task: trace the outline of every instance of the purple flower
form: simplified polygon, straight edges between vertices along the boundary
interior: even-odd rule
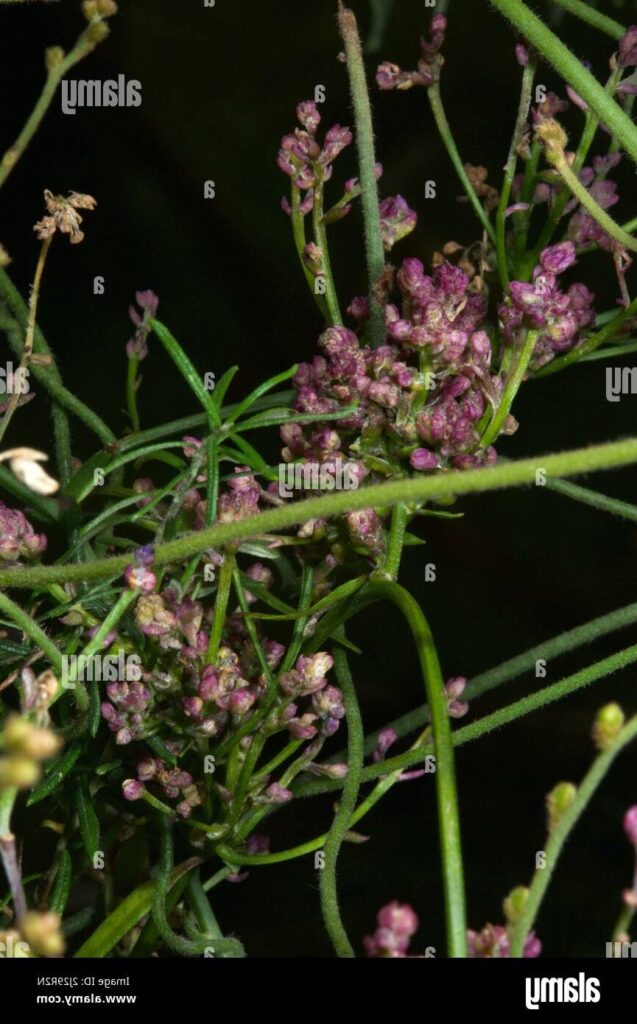
[[[127,342],[127,354],[130,359],[135,358],[140,361],[146,358],[148,354],[147,340],[152,328],[150,322],[156,315],[159,303],[158,297],[151,290],[137,291],[135,298],[137,303],[142,311],[141,315],[132,304],[129,308],[129,316],[136,328],[135,335]]]
[[[421,40],[421,56],[417,66],[417,70],[403,72],[398,65],[388,62],[384,62],[379,66],[376,77],[377,84],[381,90],[397,89],[403,91],[416,86],[430,86],[438,79],[442,62],[439,52],[444,42],[447,20],[445,16],[441,14],[433,15],[429,28],[430,40]]]
[[[504,926],[487,924],[480,933],[471,930],[467,931],[468,951],[469,958],[510,958],[510,948],[507,930]],[[532,931],[528,936],[523,951],[523,958],[535,958],[539,956],[542,948],[540,941]]]
[[[624,68],[637,66],[637,25],[631,25],[619,41],[619,60],[620,66]]]
[[[145,593],[149,593],[155,588],[157,581],[155,575],[148,569],[134,565],[128,565],[124,572],[124,577],[130,590],[139,590]]]
[[[32,560],[38,557],[47,549],[47,539],[44,534],[36,534],[31,524],[21,512],[9,508],[0,501],[0,561],[4,562],[6,566],[16,565],[20,559]]]
[[[421,471],[433,470],[438,468],[439,462],[437,456],[432,452],[425,448],[417,448],[410,454],[410,462],[411,466],[414,470]]]
[[[407,956],[411,938],[419,928],[419,921],[415,912],[409,904],[401,904],[397,901],[393,901],[381,908],[377,915],[377,927],[373,935],[364,937],[363,944],[368,957],[381,958],[403,958]]]
[[[630,843],[637,848],[637,805],[632,805],[624,816],[623,825],[626,835]]]
[[[395,244],[408,235],[415,229],[418,218],[417,213],[410,208],[403,196],[387,197],[380,203],[381,229],[384,247],[387,252],[391,251]]]
[[[135,801],[141,799],[146,791],[142,782],[134,779],[127,779],[122,784],[122,793],[125,799],[129,801]]]

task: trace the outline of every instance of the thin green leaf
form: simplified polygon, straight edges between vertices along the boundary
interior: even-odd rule
[[[205,388],[201,376],[181,346],[167,328],[160,322],[153,318],[150,325],[204,409],[211,428],[218,428],[221,424],[220,414],[210,392]]]
[[[141,919],[150,913],[155,889],[155,880],[150,880],[137,888],[117,907],[85,942],[75,954],[75,958],[103,958],[108,955],[121,939],[137,925]],[[175,867],[170,876],[169,885],[170,889],[202,862],[197,858],[192,858]]]

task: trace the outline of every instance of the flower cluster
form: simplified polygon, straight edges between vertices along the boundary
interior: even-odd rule
[[[430,87],[438,80],[443,61],[440,50],[444,42],[447,25],[447,18],[442,14],[433,15],[429,29],[430,40],[421,40],[421,56],[415,71],[404,71],[396,64],[389,62],[384,62],[379,66],[376,78],[380,90],[406,90],[416,86]]]
[[[156,316],[159,304],[159,297],[151,290],[137,291],[135,298],[137,305],[141,311],[131,304],[129,308],[129,316],[135,328],[134,336],[128,341],[126,348],[128,359],[136,358],[139,362],[148,356],[148,337],[151,331],[150,321]]]
[[[364,938],[363,943],[367,956],[375,958],[403,958],[407,957],[412,936],[417,932],[419,925],[418,917],[412,907],[408,904],[401,904],[397,901],[393,901],[381,908],[377,915],[377,927],[373,934]]]
[[[487,924],[480,932],[468,930],[467,935],[469,958],[510,958],[510,942],[507,930],[504,926]],[[522,954],[524,958],[536,958],[541,954],[542,944],[532,931],[527,937]]]
[[[364,472],[387,477],[407,470],[429,471],[444,467],[464,468],[495,461],[494,449],[480,450],[478,424],[489,404],[495,403],[501,387],[498,377],[490,374],[491,342],[481,327],[486,315],[486,302],[464,271],[445,261],[427,276],[419,259],[405,259],[396,277],[403,302],[386,306],[387,332],[391,343],[373,349],[361,343],[356,333],[344,327],[331,327],[318,339],[321,352],[310,364],[301,364],[295,379],[297,411],[304,413],[332,413],[356,403],[356,409],[338,424],[338,429],[317,427],[308,435],[297,425],[283,428],[284,458],[334,458],[336,453],[361,463]],[[367,299],[355,299],[349,310],[363,330],[368,313]],[[376,524],[364,523],[366,532],[373,533]]]
[[[531,329],[539,332],[531,366],[536,369],[548,362],[558,354],[573,348],[577,343],[582,330],[594,321],[594,296],[583,283],[573,283],[566,292],[559,288],[558,277],[575,263],[576,255],[574,243],[569,241],[550,246],[541,253],[539,265],[534,269],[532,283],[511,281],[509,297],[498,309],[506,344],[514,344],[519,331],[523,329]]]
[[[31,560],[37,558],[47,549],[47,537],[43,534],[37,534],[22,512],[8,508],[0,500],[0,560],[6,565],[11,566],[17,564],[20,559]]]
[[[290,177],[295,185],[306,193],[303,204],[303,213],[308,212],[312,208],[313,190],[319,183],[330,179],[333,172],[333,163],[345,148],[351,144],[353,137],[350,129],[337,124],[331,127],[325,134],[322,145],[317,140],[317,131],[322,119],[316,103],[312,101],[304,101],[297,105],[297,118],[302,128],[295,128],[294,132],[283,137],[277,161],[279,168]],[[292,212],[286,199],[283,204],[285,212]]]

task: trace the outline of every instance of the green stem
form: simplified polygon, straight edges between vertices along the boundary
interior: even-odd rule
[[[438,801],[439,833],[443,871],[449,957],[466,957],[466,917],[463,867],[459,815],[451,726],[447,708],[448,703],[433,637],[426,619],[419,605],[407,590],[392,582],[374,581],[370,588],[381,597],[396,605],[406,619],[416,644],[430,709],[436,759],[436,786]]]
[[[447,119],[442,100],[439,83],[436,82],[426,90],[437,127],[458,176],[469,200],[485,231],[494,244],[496,237],[495,231],[481,202],[468,176],[453,137],[449,123]]]
[[[349,491],[334,492],[283,506],[235,521],[219,524],[158,546],[155,551],[155,565],[183,561],[208,548],[222,547],[232,542],[288,528],[313,518],[330,517],[365,507],[387,508],[399,503],[420,503],[439,498],[501,489],[535,482],[538,470],[542,470],[546,476],[562,477],[625,466],[637,462],[637,438],[550,455],[542,455],[481,469],[450,471],[423,478],[400,479]],[[57,566],[42,566],[0,571],[0,587],[31,588],[78,580],[92,580],[119,576],[130,562],[129,554],[89,562]]]
[[[633,160],[637,161],[637,131],[631,120],[583,65],[551,30],[520,0],[492,0],[490,1],[561,75],[575,91],[591,108],[600,120],[618,140]]]
[[[215,600],[213,619],[210,632],[207,654],[206,663],[215,665],[225,622],[227,608],[230,595],[235,564],[235,552],[229,546],[224,553],[224,559],[220,569]]]
[[[637,715],[624,726],[617,738],[608,749],[599,754],[577,790],[576,796],[551,833],[546,845],[544,866],[536,870],[520,917],[516,923],[511,936],[511,957],[522,957],[525,944],[529,933],[532,928],[541,904],[566,840],[620,751],[637,736]]]
[[[303,272],[309,288],[322,316],[327,321],[329,317],[325,301],[325,297],[317,292],[315,278],[305,262],[304,254],[306,244],[305,223],[304,216],[300,209],[301,203],[301,191],[292,181],[291,188],[291,221],[295,246]]]
[[[138,433],[140,429],[140,421],[137,400],[137,394],[138,384],[137,375],[139,364],[139,360],[135,357],[129,357],[128,361],[127,380],[127,406],[132,428],[134,433]]]
[[[62,59],[49,68],[47,78],[43,89],[32,112],[15,142],[5,154],[0,162],[0,188],[4,184],[9,175],[28,146],[39,127],[54,97],[60,82],[72,67],[79,62],[93,50],[97,44],[91,36],[91,31],[97,22],[93,21],[80,35],[73,49]]]
[[[505,421],[509,414],[515,398],[524,378],[534,351],[540,331],[528,329],[515,355],[512,368],[508,375],[499,404],[480,441],[480,446],[485,448],[492,444],[498,437]]]
[[[338,808],[324,846],[324,867],[319,873],[319,885],[322,909],[325,925],[337,955],[343,958],[354,958],[355,954],[343,924],[338,901],[337,876],[337,862],[341,847],[349,827],[349,821],[355,810],[359,795],[364,758],[364,733],[357,696],[345,653],[342,649],[335,649],[334,657],[337,680],[343,694],[348,734],[348,770]]]
[[[393,508],[385,565],[382,572],[394,581],[398,578],[404,543],[404,538],[409,516],[407,508],[404,504],[400,503]]]
[[[637,644],[610,656],[554,684],[481,718],[471,724],[453,731],[452,738],[454,749],[479,739],[493,732],[580,690],[594,682],[637,662]],[[363,783],[382,778],[388,773],[399,774],[423,762],[433,749],[433,743],[417,742],[409,751],[363,769],[362,777]],[[294,790],[295,796],[310,796],[340,788],[340,783],[322,779],[301,784]],[[351,826],[363,816],[357,812]]]
[[[532,97],[532,88],[535,76],[537,65],[536,59],[531,59],[523,71],[521,91],[517,118],[510,146],[499,203],[496,214],[496,247],[499,273],[502,286],[505,292],[508,288],[510,279],[508,269],[506,237],[506,215],[518,160],[518,152],[527,124]]]
[[[552,0],[557,4],[573,15],[614,39],[618,40],[625,34],[626,30],[621,24],[601,13],[582,0]]]
[[[116,439],[112,431],[100,418],[61,383],[60,375],[55,366],[42,366],[32,363],[30,373],[49,393],[55,402],[82,422],[105,444],[115,443]],[[17,320],[12,319],[0,314],[0,327],[6,334],[11,348],[17,356],[21,358],[24,346],[23,331],[26,325],[28,315],[26,306],[14,287],[4,269],[0,267],[0,291]],[[51,351],[45,341],[41,332],[37,329],[35,350],[39,353],[52,356]]]
[[[344,42],[355,119],[362,207],[364,216],[370,310],[370,342],[373,348],[383,344],[385,337],[385,301],[380,293],[385,264],[385,252],[382,238],[378,188],[375,170],[376,166],[373,121],[360,38],[355,14],[339,0],[338,18],[340,31]]]
[[[637,506],[618,500],[566,481],[554,480],[545,482],[547,489],[606,513],[635,522],[637,518]]]
[[[558,635],[472,678],[466,687],[465,698],[470,702],[505,683],[509,683],[525,673],[533,671],[538,661],[552,661],[565,654],[592,643],[599,638],[637,623],[637,601]],[[383,728],[394,730],[400,738],[422,728],[429,720],[428,708],[425,704],[392,721]],[[364,753],[370,754],[377,748],[380,730],[366,736]],[[340,751],[330,757],[330,761],[339,762],[343,760],[346,751]]]
[[[637,239],[623,229],[606,211],[602,209],[571,168],[563,152],[552,154],[547,153],[547,158],[552,162],[572,193],[598,224],[613,238],[623,246],[632,251],[637,251]]]
[[[316,165],[317,180],[314,188],[313,205],[313,225],[316,244],[321,252],[321,264],[323,277],[325,285],[325,297],[329,319],[332,326],[342,325],[342,319],[331,264],[327,231],[323,218],[324,214],[324,184],[322,176],[323,172],[321,167]]]

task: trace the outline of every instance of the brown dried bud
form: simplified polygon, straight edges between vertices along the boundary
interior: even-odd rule
[[[118,4],[113,0],[97,0],[97,7],[99,15],[105,18],[114,16],[118,11]]]
[[[568,142],[568,136],[560,124],[555,119],[547,119],[539,122],[536,126],[535,131],[536,138],[543,145],[546,155],[548,162],[555,162],[555,160],[563,155]]]

